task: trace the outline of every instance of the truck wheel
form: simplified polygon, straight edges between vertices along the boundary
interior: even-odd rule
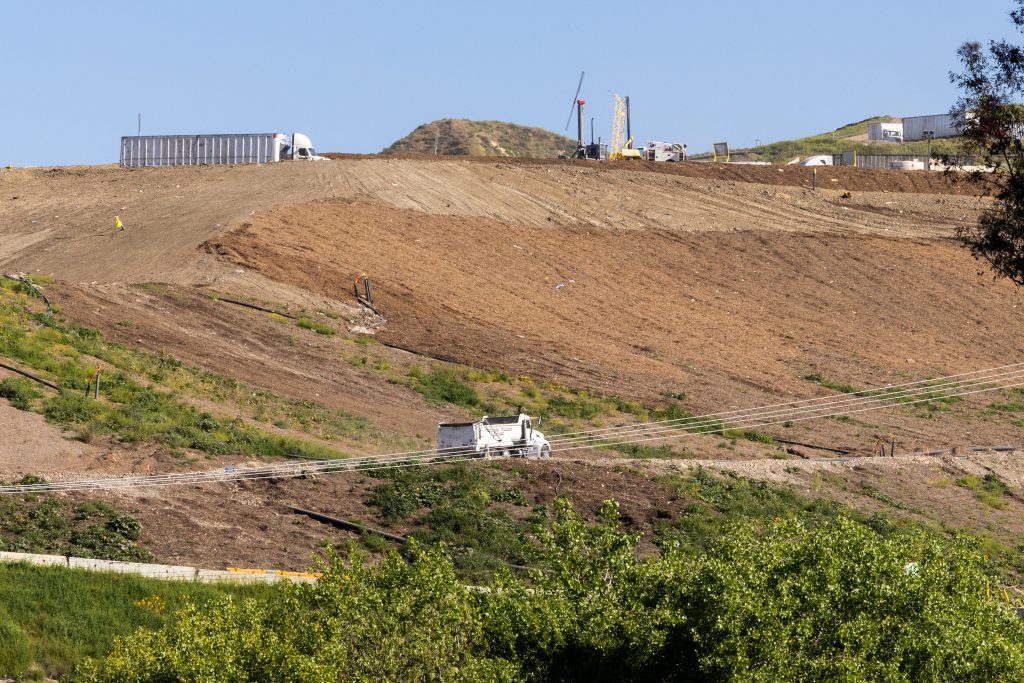
[[[550,458],[551,454],[551,450],[549,446],[545,445],[546,446],[542,446],[540,453],[541,458]]]

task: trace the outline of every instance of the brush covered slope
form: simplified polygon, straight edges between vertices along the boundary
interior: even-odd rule
[[[544,129],[497,121],[476,121],[464,119],[442,119],[419,126],[408,135],[384,149],[382,154],[521,157],[534,158],[553,158],[575,151],[576,143],[571,139]]]

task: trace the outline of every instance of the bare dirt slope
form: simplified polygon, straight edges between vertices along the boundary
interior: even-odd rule
[[[210,281],[222,273],[212,264],[195,265],[195,247],[260,211],[316,199],[358,200],[441,215],[489,218],[511,225],[542,226],[553,225],[629,229],[718,230],[765,228],[775,231],[832,230],[886,234],[947,234],[950,228],[974,217],[981,201],[969,194],[929,195],[896,194],[907,187],[905,176],[872,176],[859,169],[835,169],[836,183],[822,174],[820,194],[796,191],[807,175],[784,171],[779,181],[794,183],[792,191],[722,180],[717,176],[745,173],[734,169],[719,170],[706,164],[684,164],[656,172],[622,164],[607,170],[587,165],[371,158],[259,166],[122,169],[111,166],[0,170],[0,268],[42,272],[78,282]],[[894,191],[840,199],[840,191],[878,186],[881,177]],[[932,189],[962,192],[965,187],[932,178],[919,182]],[[113,229],[116,214],[129,229],[121,234]],[[927,224],[911,219],[922,211],[929,214]]]

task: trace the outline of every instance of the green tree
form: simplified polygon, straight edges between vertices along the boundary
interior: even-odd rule
[[[93,682],[264,681],[315,683],[326,681],[512,681],[521,678],[512,663],[481,657],[482,616],[475,596],[456,576],[451,562],[438,551],[413,547],[409,562],[396,553],[389,554],[378,567],[366,567],[355,555],[347,561],[333,555],[320,580],[311,584],[285,585],[270,603],[226,598],[208,608],[187,607],[162,631],[141,631],[117,642],[112,652],[101,661],[86,661],[76,673],[76,680]]]
[[[798,521],[779,522],[765,532],[750,524],[732,528],[711,551],[699,559],[687,581],[664,589],[675,593],[702,670],[712,680],[743,681],[974,681],[1021,680],[1024,676],[1024,629],[1012,610],[991,598],[991,581],[984,571],[982,555],[977,546],[962,538],[949,542],[918,532],[883,537],[864,525],[844,518],[813,530]]]
[[[317,583],[282,587],[272,602],[225,600],[206,608],[187,607],[159,631],[141,631],[120,641],[105,659],[83,663],[75,678],[92,683],[196,681],[580,681],[1024,681],[1024,628],[1014,612],[995,598],[980,550],[965,539],[946,540],[923,532],[882,534],[844,517],[812,528],[797,520],[748,523],[732,527],[699,556],[671,544],[657,557],[638,558],[637,535],[621,529],[617,504],[603,503],[598,524],[588,524],[565,500],[557,500],[552,515],[538,526],[532,539],[539,568],[526,578],[501,570],[488,588],[466,588],[443,551],[413,547],[407,559],[393,552],[376,567],[364,566],[358,557],[332,557]]]
[[[994,173],[986,174],[986,182],[992,182],[995,187],[995,204],[983,213],[978,224],[958,228],[958,236],[977,258],[987,261],[998,277],[1007,277],[1018,286],[1024,285],[1024,120],[1024,107],[1019,103],[1024,96],[1024,50],[1004,40],[989,42],[987,47],[977,42],[965,42],[957,51],[964,68],[962,72],[950,74],[950,79],[963,93],[951,111],[955,123],[961,127],[963,136],[972,149],[983,154]],[[1024,33],[1024,0],[1015,0],[1010,17],[1015,29]]]

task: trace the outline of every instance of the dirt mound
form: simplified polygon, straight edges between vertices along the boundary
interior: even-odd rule
[[[576,151],[576,141],[544,129],[496,121],[477,121],[462,119],[442,119],[419,126],[408,135],[397,141],[384,150],[381,154],[394,155],[436,155],[498,157],[527,157],[554,158]]]

